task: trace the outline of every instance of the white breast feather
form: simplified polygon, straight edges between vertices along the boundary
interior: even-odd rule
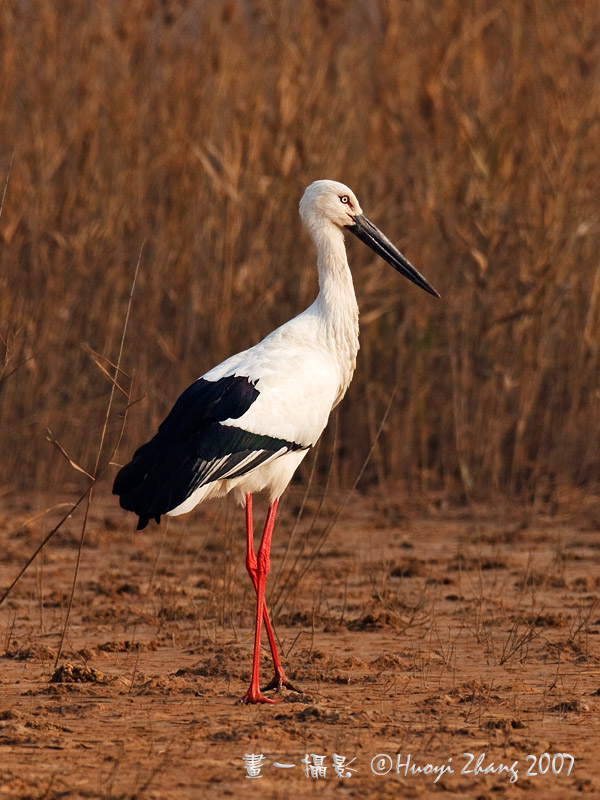
[[[342,374],[334,353],[323,341],[323,332],[318,320],[310,309],[279,328],[255,346],[229,358],[202,376],[205,380],[214,381],[229,375],[247,376],[261,394],[240,418],[226,420],[222,424],[235,426],[256,434],[273,436],[307,446],[315,444],[327,423],[330,412],[340,392]]]

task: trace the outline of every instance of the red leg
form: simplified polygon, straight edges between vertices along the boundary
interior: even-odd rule
[[[256,588],[257,598],[255,632],[254,651],[251,684],[244,698],[244,703],[274,703],[275,701],[264,696],[261,692],[259,682],[261,628],[264,611],[264,598],[266,578],[270,567],[270,547],[278,501],[277,498],[269,508],[262,538],[256,560]]]
[[[302,690],[293,685],[286,675],[279,658],[273,630],[269,617],[266,603],[263,597],[263,609],[262,616],[267,634],[273,662],[274,672],[273,680],[261,691],[267,691],[275,688],[279,690],[284,687],[302,694]],[[247,538],[246,567],[255,589],[258,595],[257,561],[254,553],[253,538],[252,495],[247,494],[246,499],[246,528]],[[273,511],[273,520],[274,522],[275,511]]]

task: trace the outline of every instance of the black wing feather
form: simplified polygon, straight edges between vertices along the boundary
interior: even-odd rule
[[[243,376],[229,376],[216,381],[198,380],[183,392],[153,438],[136,451],[131,461],[120,470],[114,481],[113,493],[119,495],[121,506],[139,515],[138,529],[144,528],[152,517],[160,522],[160,516],[177,507],[202,485],[223,477],[234,478],[249,472],[280,451],[304,449],[303,445],[273,437],[257,435],[236,427],[220,425],[223,420],[240,418],[258,397],[259,392],[251,381]]]

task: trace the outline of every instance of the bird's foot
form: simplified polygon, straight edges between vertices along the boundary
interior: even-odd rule
[[[261,703],[266,704],[273,704],[280,702],[280,698],[269,698],[265,697],[258,685],[251,684],[249,688],[241,702],[243,704],[257,704]]]
[[[274,690],[281,692],[284,687],[289,690],[300,694],[304,694],[304,691],[291,682],[287,677],[283,669],[276,669],[272,680],[264,687],[260,690],[263,692]]]

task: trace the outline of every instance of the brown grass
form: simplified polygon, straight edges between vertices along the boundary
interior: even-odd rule
[[[115,360],[139,245],[147,238],[122,367],[135,375],[134,396],[147,396],[131,412],[122,457],[152,432],[180,390],[219,359],[252,343],[311,302],[316,292],[315,258],[296,212],[304,185],[321,176],[344,180],[355,189],[366,211],[440,290],[438,302],[407,284],[356,242],[349,245],[362,316],[362,349],[356,378],[339,412],[337,446],[328,432],[321,450],[323,473],[334,458],[333,481],[348,487],[360,469],[398,378],[401,385],[362,485],[439,491],[450,497],[488,497],[503,491],[529,500],[555,500],[559,488],[590,485],[597,480],[600,449],[600,214],[598,202],[600,135],[600,10],[596,1],[411,3],[382,0],[168,2],[153,1],[76,3],[6,0],[0,10],[0,186],[15,156],[0,220],[0,328],[5,356],[0,376],[0,481],[17,486],[55,487],[70,471],[43,437],[48,426],[76,462],[91,470],[111,386],[90,357],[89,349]]]

